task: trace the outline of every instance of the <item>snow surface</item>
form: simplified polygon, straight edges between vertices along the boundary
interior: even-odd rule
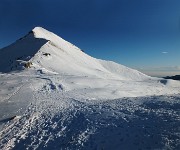
[[[86,54],[75,46],[52,33],[40,27],[36,27],[24,37],[18,40],[11,45],[0,50],[0,150],[15,149],[88,149],[107,150],[111,149],[115,150],[124,149],[128,150],[161,149],[180,149],[180,82],[176,81],[150,77],[137,71],[113,62],[96,59]],[[25,68],[24,64],[28,62],[32,62],[31,68]]]

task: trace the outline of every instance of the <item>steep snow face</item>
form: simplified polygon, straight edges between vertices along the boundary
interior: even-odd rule
[[[0,72],[9,72],[14,70],[18,70],[22,68],[21,63],[24,63],[22,62],[27,61],[33,57],[38,51],[41,47],[43,45],[48,41],[44,39],[42,39],[34,38],[34,35],[32,31],[25,36],[9,46],[6,47],[0,50]]]
[[[141,80],[148,79],[149,77],[137,71],[115,63],[114,62],[98,60],[86,54],[77,47],[59,37],[53,33],[46,30],[40,27],[35,27],[29,34],[17,41],[13,44],[5,48],[0,51],[0,72],[6,72],[14,70],[22,69],[25,63],[28,61],[32,62],[32,68],[40,70],[44,69],[48,71],[55,72],[60,74],[86,76],[94,76],[107,79],[133,80]]]

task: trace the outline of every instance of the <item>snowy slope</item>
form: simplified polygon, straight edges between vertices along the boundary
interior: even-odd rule
[[[73,149],[102,150],[107,150],[111,149],[116,150],[122,149],[129,150],[153,150],[155,149],[180,150],[180,132],[179,127],[180,117],[180,82],[176,81],[150,77],[145,75],[138,71],[110,61],[96,59],[86,54],[75,46],[52,33],[40,27],[36,27],[24,37],[18,40],[11,45],[0,50],[0,145],[0,149],[4,150],[15,149],[13,150],[25,149],[30,150],[55,149],[62,149],[69,150]],[[25,68],[24,65],[28,62],[32,62],[31,68]]]
[[[180,132],[179,128],[180,102],[180,95],[172,95],[126,98],[110,99],[114,95],[107,92],[107,88],[101,88],[101,92],[95,88],[90,90],[94,92],[93,96],[87,89],[78,89],[78,84],[83,83],[83,79],[72,77],[68,79],[63,76],[55,75],[41,75],[33,76],[25,74],[9,75],[1,75],[0,82],[1,85],[0,90],[4,95],[0,102],[0,149],[5,150],[12,149],[16,150],[23,149],[33,149],[37,150],[46,149],[58,149],[77,149],[88,150],[95,149],[99,150],[103,149],[107,150],[112,149],[116,150],[123,149],[130,150],[132,149],[137,150],[141,149],[146,150],[163,149],[174,150],[178,150],[180,146]],[[66,87],[64,84],[67,82],[72,82],[73,79],[77,88],[72,91],[65,91]],[[103,81],[96,79],[96,84]],[[93,79],[89,80],[89,85]],[[17,116],[13,119],[10,119],[14,116]],[[152,85],[148,88],[153,88]],[[101,98],[104,96],[106,99]]]

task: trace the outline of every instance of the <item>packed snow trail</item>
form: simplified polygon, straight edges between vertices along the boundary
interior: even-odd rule
[[[180,149],[180,131],[179,127],[180,123],[180,96],[157,96],[133,98],[124,98],[113,100],[105,100],[101,99],[95,100],[79,99],[75,99],[63,93],[65,92],[63,88],[59,88],[58,84],[54,83],[53,79],[44,77],[37,77],[31,80],[30,84],[33,92],[33,99],[27,110],[20,118],[16,118],[6,123],[3,129],[0,133],[0,148],[5,150],[10,149],[54,149],[95,149],[99,150],[104,149],[133,149],[137,150],[142,149]]]

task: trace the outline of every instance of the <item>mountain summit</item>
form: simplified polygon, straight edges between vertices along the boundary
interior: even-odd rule
[[[38,70],[44,70],[60,74],[75,75],[93,76],[110,79],[115,78],[125,80],[143,80],[149,77],[135,70],[131,69],[119,64],[109,61],[105,61],[94,58],[86,54],[80,49],[72,44],[66,41],[55,34],[40,27],[35,27],[35,28],[22,38],[21,38],[14,43],[0,50],[0,72],[7,72],[21,70],[27,68]]]

